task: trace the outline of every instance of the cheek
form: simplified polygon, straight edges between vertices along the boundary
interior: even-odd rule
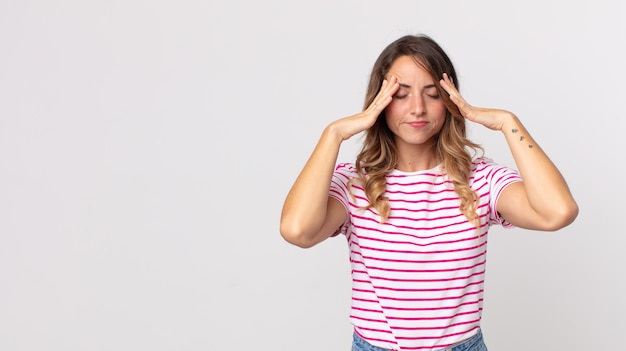
[[[403,103],[398,100],[394,100],[386,107],[385,112],[387,116],[395,116],[401,114],[404,110]]]
[[[445,106],[442,101],[441,103],[436,103],[431,106],[433,114],[432,115],[433,120],[436,124],[437,129],[440,129],[443,125],[446,117],[447,111],[447,110]]]
[[[434,112],[434,116],[439,119],[444,120],[447,112],[447,110],[445,106],[441,100],[438,101],[433,103],[431,107],[433,112]]]

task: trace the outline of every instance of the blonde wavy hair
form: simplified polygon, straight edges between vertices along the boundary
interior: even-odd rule
[[[366,109],[374,100],[391,66],[396,59],[403,56],[413,57],[417,63],[430,74],[447,110],[446,117],[441,130],[435,137],[436,155],[460,199],[460,210],[478,229],[480,225],[477,213],[478,196],[469,186],[469,182],[472,160],[478,150],[483,151],[481,146],[472,142],[466,138],[466,127],[465,120],[458,108],[450,99],[448,93],[440,86],[439,81],[445,72],[449,74],[458,89],[459,83],[454,67],[448,56],[436,42],[426,35],[406,35],[389,44],[381,53],[375,63],[371,73],[364,105]],[[356,165],[358,179],[364,187],[369,204],[366,208],[374,208],[381,215],[381,222],[385,222],[390,214],[390,206],[384,194],[386,190],[386,175],[397,166],[398,158],[394,135],[387,125],[383,111],[373,126],[367,130],[361,151],[357,154]]]

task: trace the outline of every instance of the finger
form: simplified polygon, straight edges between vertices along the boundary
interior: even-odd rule
[[[374,98],[373,100],[368,107],[369,108],[376,108],[379,104],[380,99],[381,95],[385,90],[388,83],[386,79],[384,79],[379,90],[377,94]]]
[[[458,94],[458,91],[451,80],[450,79],[448,75],[444,73],[443,77],[440,81],[440,84],[445,91],[450,95],[453,95]]]
[[[383,80],[384,84],[383,89],[382,87],[378,95],[381,97],[392,96],[390,95],[394,93],[394,88],[397,83],[397,78],[393,76],[391,76]]]
[[[454,86],[454,84],[453,80],[447,73],[443,73],[442,79],[448,84],[452,86]]]
[[[454,84],[451,78],[447,73],[443,73],[442,79],[448,84],[453,86]]]
[[[370,105],[372,107],[376,110],[380,112],[393,100],[392,97],[399,88],[396,77],[391,76],[389,79],[385,79],[378,93]]]
[[[462,96],[458,90],[454,85],[451,77],[444,73],[444,79],[442,79],[442,86],[449,94],[452,100],[456,102],[457,101],[467,104]]]

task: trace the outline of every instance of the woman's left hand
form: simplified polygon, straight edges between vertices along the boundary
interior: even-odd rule
[[[475,107],[467,103],[456,88],[451,78],[445,73],[443,75],[443,79],[440,80],[440,84],[445,91],[449,94],[451,101],[457,105],[462,115],[469,120],[480,124],[490,129],[501,131],[505,122],[515,116],[508,111],[497,109]]]

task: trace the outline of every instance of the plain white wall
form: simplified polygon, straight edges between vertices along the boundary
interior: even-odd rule
[[[349,350],[352,335],[349,323],[350,281],[347,245],[341,237],[305,251],[288,244],[279,236],[278,225],[283,199],[327,122],[359,111],[369,72],[378,53],[390,42],[403,34],[426,33],[439,42],[455,62],[464,96],[472,104],[515,111],[564,174],[580,206],[580,217],[570,226],[556,233],[491,229],[483,329],[491,350],[612,350],[621,342],[626,311],[624,236],[623,136],[625,6],[623,1],[326,1],[204,1],[126,0],[88,1],[0,0],[0,350]],[[515,166],[501,135],[472,124],[469,134],[498,162]],[[353,161],[359,139],[345,143],[340,159]]]

